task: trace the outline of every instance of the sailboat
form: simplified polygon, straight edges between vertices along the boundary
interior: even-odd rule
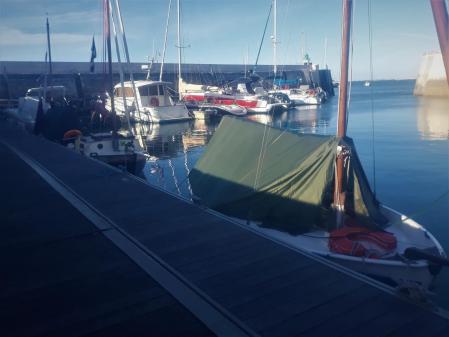
[[[160,123],[182,121],[192,119],[192,116],[183,102],[175,102],[169,94],[169,82],[162,81],[163,64],[165,55],[167,32],[166,28],[164,48],[159,81],[152,81],[147,78],[146,80],[134,81],[130,65],[129,56],[124,28],[118,2],[118,0],[116,0],[117,18],[119,22],[118,26],[122,35],[126,58],[130,75],[130,81],[123,81],[123,71],[120,65],[121,81],[114,87],[115,107],[117,115],[124,119],[129,119],[134,122]],[[110,111],[112,107],[111,103],[112,99],[108,99],[106,106]],[[167,22],[167,28],[168,26],[171,3],[170,1]],[[114,18],[112,19],[113,26],[115,34]]]
[[[286,85],[281,84],[283,81],[277,77],[277,44],[279,43],[277,39],[277,0],[272,0],[273,16],[273,34],[272,38],[273,50],[273,75],[274,73],[273,82],[274,90],[270,91],[270,94],[286,95],[292,106],[309,105],[320,105],[326,101],[326,94],[320,87],[303,89],[301,88],[290,88]]]
[[[104,0],[105,35],[107,52],[108,72],[107,76],[109,81],[108,93],[110,98],[110,108],[112,124],[112,131],[104,132],[92,132],[88,135],[84,135],[78,130],[70,130],[65,133],[64,138],[64,142],[68,147],[73,149],[85,156],[102,161],[108,164],[116,166],[123,166],[132,173],[139,172],[145,164],[146,158],[134,136],[130,129],[123,131],[117,131],[117,124],[114,94],[112,78],[112,62],[111,39],[111,26],[110,22],[112,14],[112,6],[110,0]],[[104,102],[98,101],[99,108],[105,110]]]
[[[391,208],[381,204],[371,190],[357,153],[353,140],[346,135],[346,117],[348,90],[349,39],[352,5],[352,0],[343,0],[342,56],[338,119],[338,131],[336,136],[326,136],[310,134],[298,134],[249,121],[245,121],[234,118],[224,118],[210,141],[206,150],[189,175],[194,201],[222,213],[251,228],[297,249],[315,254],[400,288],[414,292],[426,293],[443,265],[449,265],[446,255],[441,245],[429,231],[412,219]]]
[[[268,114],[280,110],[286,110],[290,105],[289,99],[281,94],[276,95],[266,92],[264,88],[260,85],[254,88],[253,85],[260,79],[257,75],[252,78],[240,78],[229,82],[226,86],[222,87],[188,83],[182,79],[181,70],[181,55],[180,28],[180,0],[177,0],[178,9],[178,90],[180,99],[185,102],[192,111],[200,110],[215,115],[229,115],[242,116],[247,114]]]
[[[44,83],[39,87],[28,89],[24,97],[19,98],[17,107],[6,109],[6,114],[10,117],[16,120],[28,130],[34,131],[38,109],[42,109],[42,113],[46,113],[51,107],[50,102],[57,102],[62,105],[66,104],[66,88],[61,85],[50,85],[52,78],[52,61],[51,54],[50,31],[50,24],[47,16],[46,21],[47,51],[46,49],[45,59],[46,69],[43,75]]]

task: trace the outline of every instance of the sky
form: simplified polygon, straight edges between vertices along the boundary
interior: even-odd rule
[[[0,0],[0,61],[43,61],[46,50],[45,20],[48,12],[51,30],[52,56],[53,61],[89,61],[91,40],[95,36],[98,55],[102,55],[102,0]],[[272,0],[181,0],[183,63],[225,64],[243,64],[247,58],[249,64],[254,64],[270,6]],[[371,0],[372,47],[374,79],[403,79],[416,77],[423,52],[440,51],[429,0]],[[302,60],[301,51],[305,50],[310,56],[313,63],[327,64],[336,78],[339,74],[341,29],[341,0],[277,0],[277,36],[277,64],[297,64]],[[120,4],[132,62],[146,62],[148,58],[162,52],[166,18],[169,0],[120,0]],[[352,76],[354,80],[370,79],[368,0],[354,0],[353,19],[353,49]],[[177,62],[176,33],[176,0],[173,0],[169,29],[166,62]],[[273,64],[273,56],[271,39],[273,25],[271,16],[258,64]]]

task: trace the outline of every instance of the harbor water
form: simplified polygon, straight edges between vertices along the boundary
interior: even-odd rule
[[[413,218],[432,232],[442,245],[447,253],[449,252],[449,99],[413,97],[414,81],[404,80],[402,81],[376,81],[369,87],[364,86],[362,82],[353,82],[351,91],[349,110],[348,134],[354,141],[366,173],[380,202]],[[187,175],[202,154],[220,121],[212,119],[161,125],[142,126],[146,134],[145,147],[150,156],[142,174],[148,182],[170,192],[189,198],[192,195]],[[321,106],[304,106],[274,115],[250,115],[245,118],[300,133],[335,134],[337,117],[337,96]],[[436,280],[434,301],[449,310],[449,268],[445,268]]]

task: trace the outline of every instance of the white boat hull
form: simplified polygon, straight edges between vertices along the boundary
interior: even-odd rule
[[[140,145],[136,141],[134,137],[130,135],[129,136],[119,135],[117,140],[118,148],[114,151],[111,133],[99,133],[88,136],[83,136],[69,140],[67,146],[73,149],[83,155],[106,163],[115,166],[125,166],[130,172],[135,173],[141,171],[146,161],[146,157],[140,149]]]
[[[192,119],[192,117],[184,104],[178,104],[171,106],[147,107],[141,109],[140,113],[133,111],[130,113],[130,117],[131,121],[139,122],[154,123],[161,123],[168,122],[183,121]],[[116,109],[117,115],[122,118],[126,118],[125,111],[120,109]]]
[[[348,268],[388,283],[399,287],[418,288],[425,291],[431,288],[435,275],[431,270],[428,260],[408,260],[404,258],[396,258],[402,255],[407,248],[413,247],[430,250],[441,257],[446,257],[444,250],[432,234],[416,222],[393,210],[383,205],[381,209],[383,213],[392,224],[384,230],[394,234],[397,240],[397,246],[396,250],[383,258],[374,259],[340,254],[331,252],[328,247],[328,232],[322,231],[317,231],[296,236],[273,229],[261,227],[254,223],[249,224],[252,228],[267,235],[294,247],[320,256],[342,265]]]

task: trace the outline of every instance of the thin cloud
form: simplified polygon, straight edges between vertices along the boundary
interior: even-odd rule
[[[27,33],[22,31],[18,29],[2,26],[0,26],[0,47],[29,46],[46,45],[46,38],[47,38],[45,33]],[[88,43],[92,37],[92,35],[82,34],[60,33],[52,33],[51,38],[52,44],[63,45],[70,45],[82,43]]]
[[[407,38],[419,40],[423,40],[436,41],[437,38],[436,35],[431,35],[416,33],[393,33],[390,35],[394,35],[394,36]]]

